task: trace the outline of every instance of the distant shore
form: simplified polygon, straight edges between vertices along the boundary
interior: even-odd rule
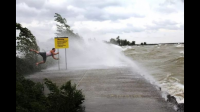
[[[185,44],[183,43],[153,43],[151,44],[143,44],[146,45],[156,45],[169,44]],[[142,45],[140,44],[134,44],[137,45]]]

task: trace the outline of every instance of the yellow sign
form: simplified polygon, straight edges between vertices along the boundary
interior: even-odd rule
[[[68,37],[57,37],[53,40],[55,40],[55,47],[56,49],[61,48],[69,48],[68,41]]]

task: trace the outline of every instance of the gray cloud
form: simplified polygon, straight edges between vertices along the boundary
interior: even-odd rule
[[[145,30],[145,28],[137,27],[136,27],[131,24],[127,24],[125,28],[111,29],[106,28],[101,30],[102,33],[118,33],[116,34],[125,33],[137,32],[141,32]]]
[[[126,24],[128,25],[122,28],[109,29],[105,27],[101,30],[91,30],[84,27],[80,28],[76,26],[74,28],[74,22],[83,22],[87,21],[90,26],[94,21],[99,21],[112,20],[109,22],[118,23],[124,23],[120,21],[132,17],[137,18],[134,20],[142,22],[144,20],[139,18],[145,18],[146,16],[141,14],[141,9],[137,7],[130,10],[128,10],[132,8],[129,6],[134,6],[134,2],[119,0],[102,0],[98,1],[94,0],[63,0],[62,4],[58,1],[54,1],[54,3],[50,3],[50,0],[16,0],[16,22],[22,23],[29,24],[34,20],[40,23],[35,24],[28,26],[28,27],[35,36],[41,40],[45,40],[55,35],[54,33],[56,32],[54,28],[56,24],[49,21],[54,21],[54,17],[55,13],[59,13],[63,17],[67,19],[67,24],[69,24],[74,31],[78,33],[82,36],[89,37],[93,37],[94,35],[98,35],[100,39],[107,35],[115,35],[126,33],[147,31],[152,32],[158,32],[157,30],[161,29],[184,30],[184,24],[182,25],[173,21],[166,20],[162,21],[152,21],[153,25],[146,25],[145,28],[141,27],[137,27],[131,24]],[[179,14],[183,12],[183,6],[181,5],[185,0],[169,0],[161,4],[156,4],[152,6],[158,6],[153,10],[149,11],[152,12],[152,16],[161,17],[162,19],[165,15],[173,13],[179,13]],[[148,5],[152,5],[151,0]],[[155,9],[159,13],[155,14]],[[149,19],[154,19],[154,17],[150,17]],[[117,11],[122,8],[124,10]],[[128,9],[124,11],[125,7]],[[144,21],[144,25],[147,21]],[[46,25],[40,25],[44,23]],[[117,10],[114,9],[117,8]],[[177,26],[180,25],[180,27]]]
[[[16,18],[17,22],[28,22],[28,23],[34,20],[41,21],[45,21],[43,20],[50,21],[54,20],[54,17],[55,13],[59,13],[60,14],[65,18],[68,20],[70,18],[72,18],[78,16],[81,11],[80,12],[70,9],[69,9],[66,7],[51,6],[47,5],[44,7],[40,9],[38,9],[35,7],[31,7],[25,3],[20,3],[16,4],[16,13],[17,17]]]
[[[87,19],[97,21],[112,20],[114,21],[115,20],[123,19],[127,19],[131,17],[141,18],[145,17],[144,15],[140,15],[135,13],[120,13],[116,14],[108,13],[105,11],[98,8],[94,8],[92,9],[88,12],[83,15],[87,18]]]
[[[24,3],[30,7],[38,9],[40,9],[44,6],[45,2],[45,0],[16,0],[16,4],[19,4]]]
[[[128,4],[126,4],[120,0],[104,0],[98,1],[84,0],[84,2],[80,2],[80,0],[75,0],[71,1],[71,4],[75,7],[81,8],[85,10],[85,12],[81,14],[85,15],[83,16],[89,20],[101,21],[106,20],[111,20],[126,19],[130,17],[142,18],[146,16],[135,13],[129,13],[127,14],[126,12],[122,13],[119,13],[115,14],[109,13],[105,10],[104,9],[108,7],[123,7],[127,5]]]
[[[181,27],[175,26],[179,23],[169,20],[165,20],[163,21],[155,21],[151,22],[155,24],[153,25],[146,25],[147,30],[157,30],[161,29],[176,30],[181,30],[182,29],[182,25]]]
[[[17,4],[16,7],[17,10],[16,11],[17,17],[24,17],[26,15],[28,17],[34,17],[38,14],[40,13],[38,12],[42,12],[41,11],[33,7],[29,7],[26,3],[19,3],[21,4]]]
[[[102,21],[107,20],[111,20],[126,19],[130,17],[142,18],[146,16],[142,15],[135,13],[125,13],[127,12],[121,13],[117,13],[113,14],[111,13],[107,13],[107,11],[103,9],[107,7],[118,7],[126,5],[124,4],[118,0],[116,1],[112,0],[108,1],[106,0],[96,1],[86,0],[83,2],[78,1],[80,0],[76,0],[68,1],[62,4],[62,6],[59,6],[51,4],[45,3],[45,1],[43,0],[36,0],[38,1],[28,0],[25,1],[21,0],[17,0],[16,7],[17,20],[20,22],[21,22],[21,18],[19,17],[25,17],[27,18],[22,20],[25,21],[29,22],[33,20],[36,16],[38,21],[45,20],[54,20],[54,14],[57,13],[61,14],[64,18],[65,16],[67,20],[72,18],[74,19],[78,19],[78,16],[84,16],[86,20]],[[80,10],[76,10],[68,8],[66,8],[70,6]],[[79,20],[81,19],[85,19],[83,18],[79,18]]]
[[[161,14],[165,14],[176,13],[180,10],[182,10],[182,6],[181,8],[178,4],[180,3],[178,2],[184,3],[184,0],[165,0],[164,2],[159,4],[155,9],[155,11],[160,13]]]
[[[82,1],[78,0],[74,0],[70,1],[70,5],[71,3],[72,5],[80,8],[80,7],[86,9],[92,7],[100,8],[101,9],[107,7],[111,7],[122,6],[125,4],[120,0],[102,0],[98,1],[94,0],[86,0]]]
[[[159,8],[156,8],[156,12],[157,11],[162,14],[167,14],[174,13],[178,12],[173,8],[161,7],[157,7]]]
[[[165,20],[163,21],[153,21],[154,24],[163,26],[170,25],[176,25],[178,23],[170,20]]]
[[[126,33],[135,32],[141,32],[145,30],[145,28],[137,27],[136,27],[131,24],[127,24],[127,27],[125,29],[121,30]]]

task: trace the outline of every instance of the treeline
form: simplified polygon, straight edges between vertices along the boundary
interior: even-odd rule
[[[131,45],[135,45],[135,41],[129,42],[128,40],[124,39],[125,40],[121,39],[120,39],[119,35],[116,39],[112,38],[110,39],[110,43],[115,44],[121,46]]]
[[[136,45],[135,42],[136,41],[133,41],[129,42],[128,40],[124,39],[120,39],[119,35],[116,39],[112,38],[110,40],[108,43],[110,43],[115,44],[121,46],[125,46],[130,45],[128,46]],[[147,43],[145,42],[143,43],[139,44],[141,45],[147,45]]]
[[[29,49],[34,49],[40,51],[40,49],[38,45],[37,44],[35,36],[33,35],[29,29],[22,27],[20,23],[16,23],[16,28],[19,32],[19,36],[16,36],[16,111],[19,112],[83,112],[85,108],[81,105],[85,99],[85,98],[81,90],[77,90],[76,88],[76,84],[71,84],[71,81],[69,81],[64,84],[60,87],[59,87],[54,83],[47,79],[44,79],[44,83],[38,83],[32,81],[28,79],[24,78],[24,75],[35,72],[40,71],[40,70],[49,66],[56,62],[57,61],[51,61],[54,59],[50,58],[48,59],[45,64],[39,65],[41,66],[36,67],[35,63],[42,59],[40,55],[39,57],[35,52],[30,52]],[[58,30],[57,35],[60,36],[64,35],[65,33],[72,37],[73,38],[79,38],[81,37],[77,34],[73,33],[73,30],[71,30],[69,25],[66,24],[66,20],[56,13],[54,17],[55,17],[55,21],[59,22],[62,25],[57,25]],[[46,96],[45,97],[44,90],[44,84],[49,89],[50,93]],[[64,28],[69,27],[66,29]]]

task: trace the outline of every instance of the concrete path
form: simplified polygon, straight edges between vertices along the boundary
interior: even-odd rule
[[[50,70],[36,73],[27,77],[33,80],[42,82],[45,77],[51,80],[56,83],[60,86],[61,85],[69,80],[77,84],[77,88],[82,90],[85,96],[85,100],[84,104],[86,112],[175,112],[172,105],[164,100],[161,96],[160,91],[153,86],[140,75],[133,71],[129,68],[125,68],[121,67],[121,68],[104,69],[78,70]]]

